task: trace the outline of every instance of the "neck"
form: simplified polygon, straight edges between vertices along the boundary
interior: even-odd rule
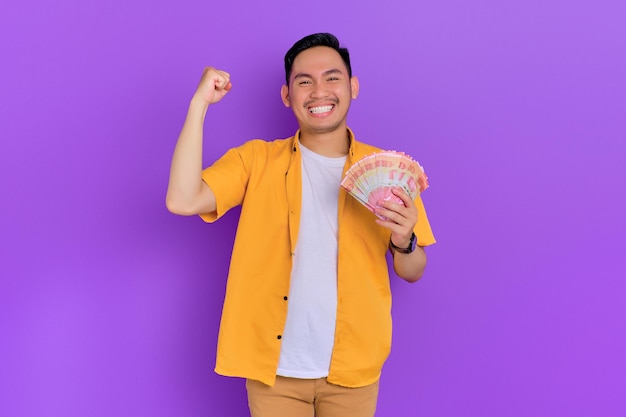
[[[317,134],[313,132],[305,132],[301,131],[299,138],[301,144],[310,150],[318,154],[329,157],[340,157],[348,154],[350,143],[349,134],[346,127],[333,132]]]

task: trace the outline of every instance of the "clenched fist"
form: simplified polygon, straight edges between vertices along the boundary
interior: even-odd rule
[[[203,70],[203,74],[194,95],[194,99],[198,99],[202,101],[207,105],[213,104],[219,102],[227,93],[231,89],[232,85],[230,81],[230,74],[212,67],[207,67]]]

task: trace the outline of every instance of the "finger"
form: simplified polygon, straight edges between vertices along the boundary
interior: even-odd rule
[[[384,207],[380,207],[376,209],[376,214],[384,218],[383,222],[386,221],[402,227],[406,226],[410,226],[410,220],[401,212],[390,209]],[[394,204],[399,207],[401,207],[400,205],[393,203],[388,204]]]
[[[231,77],[230,73],[227,72],[222,70],[217,70],[217,71],[224,79],[229,80]]]
[[[390,231],[392,235],[397,237],[400,236],[410,236],[413,229],[405,225],[397,223],[390,218],[383,219],[377,218],[375,221],[378,225],[384,227]]]
[[[216,69],[212,67],[206,67],[205,70],[204,78],[208,84],[209,84],[216,90],[229,90],[228,84],[230,83],[230,75],[228,72]]]
[[[406,217],[411,208],[407,208],[407,204],[401,198],[399,202],[388,200],[383,200],[379,201],[377,205],[381,208],[391,212],[400,214]]]
[[[407,207],[408,208],[415,204],[414,203],[410,196],[401,188],[393,188],[392,190],[393,194],[400,198],[403,202],[405,207]]]
[[[215,81],[215,88],[219,90],[224,90],[229,91],[232,87],[232,83],[231,83],[229,78],[223,77],[217,77]]]
[[[417,222],[418,213],[417,208],[414,203],[407,194],[401,191],[397,193],[400,198],[400,194],[404,194],[403,204],[396,203],[391,201],[380,201],[376,210],[376,213],[386,218],[395,223],[403,226],[412,229]]]
[[[220,71],[222,77],[221,78],[220,82],[219,87],[227,91],[228,91],[232,88],[232,84],[230,80],[230,74],[226,72],[222,71]]]

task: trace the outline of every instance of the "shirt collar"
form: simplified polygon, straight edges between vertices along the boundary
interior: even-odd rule
[[[347,128],[348,138],[349,142],[348,159],[351,160],[353,159],[355,153],[355,149],[357,142],[354,135],[353,131],[349,128]],[[299,142],[300,132],[299,128],[294,135],[292,141],[292,152],[297,152],[299,149]]]

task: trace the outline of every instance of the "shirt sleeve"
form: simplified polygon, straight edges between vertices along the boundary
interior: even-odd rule
[[[213,222],[220,218],[230,209],[241,204],[246,192],[249,176],[250,169],[247,156],[249,152],[250,145],[247,143],[239,147],[233,148],[228,151],[212,165],[204,169],[202,173],[202,178],[212,191],[216,200],[216,211],[209,213],[203,213],[199,216],[206,222]]]
[[[423,202],[420,196],[415,199],[415,203],[418,211],[418,220],[416,225],[414,229],[414,232],[417,238],[417,245],[422,246],[428,246],[434,244],[436,241],[432,232],[426,212]]]

